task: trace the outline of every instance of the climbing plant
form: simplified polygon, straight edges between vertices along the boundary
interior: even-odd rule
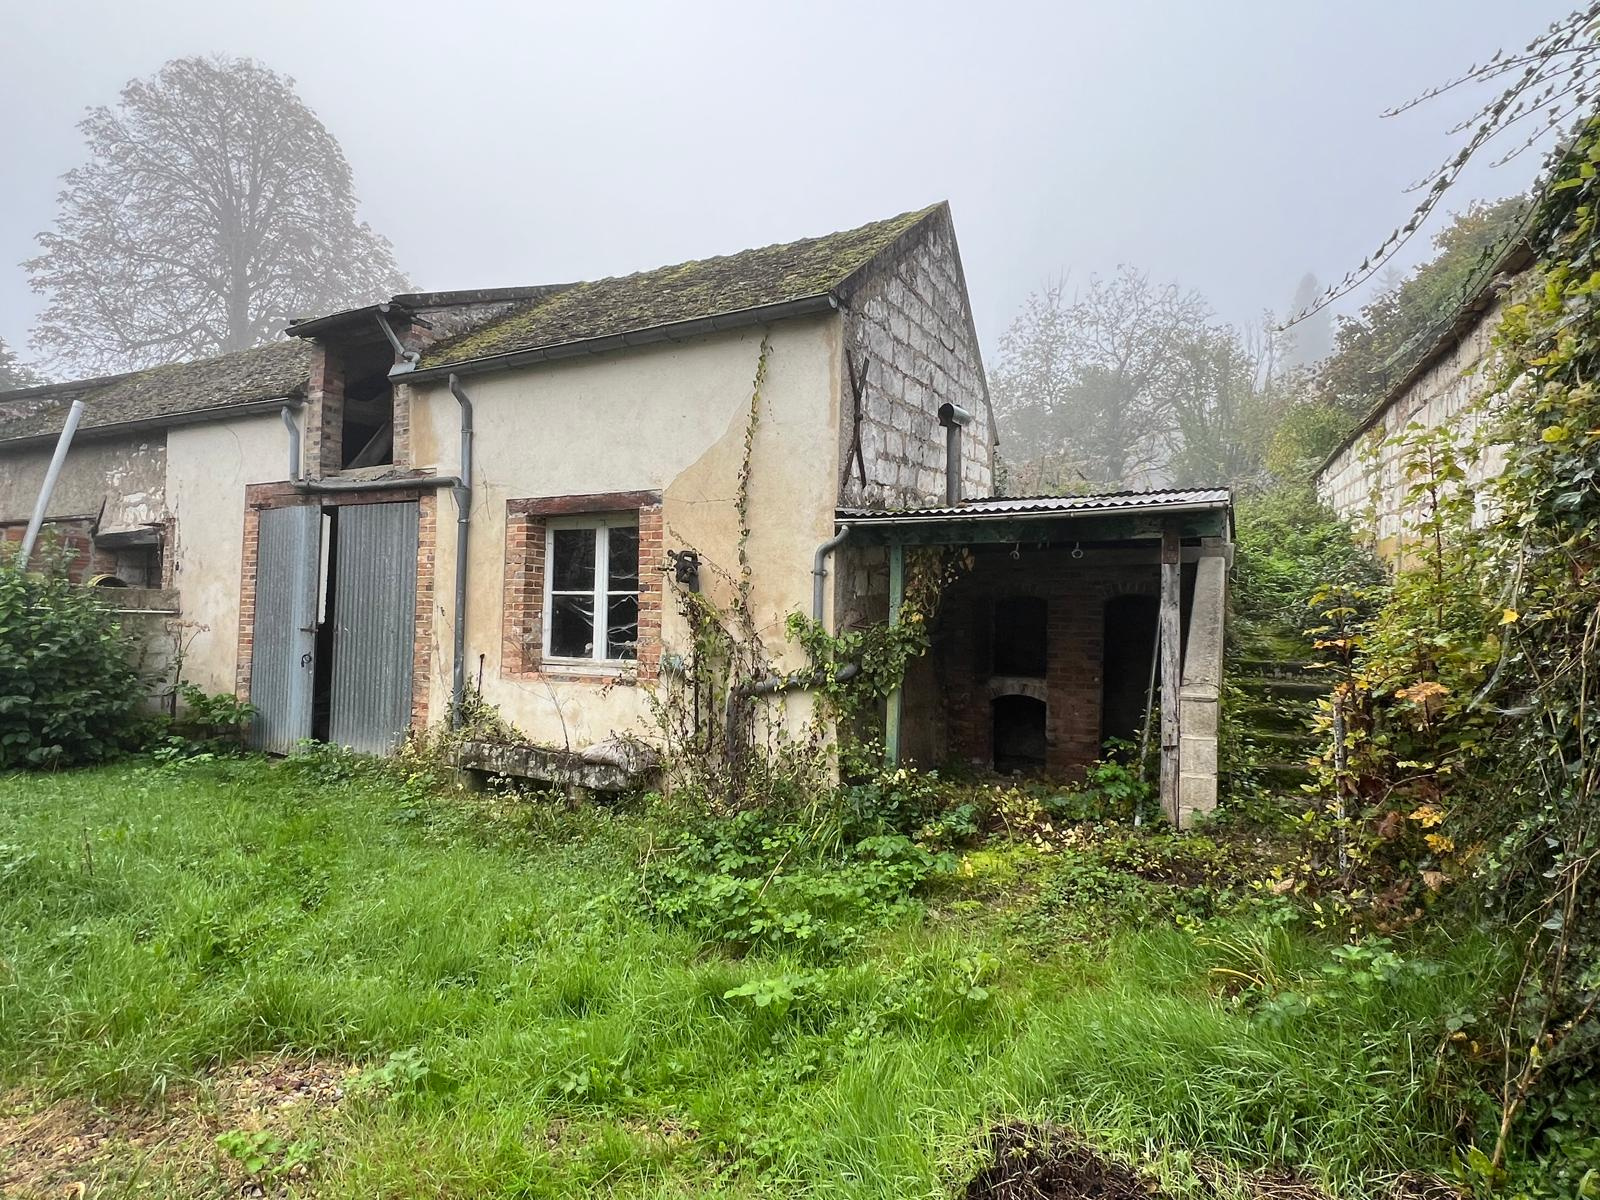
[[[1591,1194],[1600,1173],[1600,833],[1600,314],[1600,118],[1583,126],[1554,170],[1530,230],[1539,263],[1501,310],[1479,441],[1448,431],[1409,429],[1398,447],[1410,519],[1402,563],[1387,597],[1370,617],[1336,587],[1322,593],[1319,644],[1339,679],[1329,706],[1322,782],[1331,844],[1341,847],[1345,889],[1398,916],[1421,911],[1441,892],[1498,918],[1523,946],[1522,967],[1497,1013],[1486,1014],[1474,1037],[1497,1048],[1465,1162],[1486,1188],[1514,1176],[1515,1190],[1526,1195]],[[1489,444],[1505,456],[1503,470],[1468,470]]]

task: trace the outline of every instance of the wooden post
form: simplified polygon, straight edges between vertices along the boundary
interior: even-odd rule
[[[885,753],[887,766],[893,767],[899,765],[902,715],[903,711],[903,687],[898,683],[887,697],[885,728]],[[891,626],[899,625],[904,598],[904,546],[896,541],[888,546],[889,576],[889,622]]]
[[[1159,618],[1160,622],[1160,736],[1160,798],[1163,809],[1175,827],[1179,823],[1181,643],[1181,546],[1177,527],[1169,522],[1163,528],[1161,546]]]

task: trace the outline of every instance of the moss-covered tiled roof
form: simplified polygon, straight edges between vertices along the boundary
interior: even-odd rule
[[[937,210],[935,206],[843,232],[655,269],[626,276],[576,284],[527,302],[487,325],[437,343],[424,352],[419,367],[428,369],[504,354],[554,347],[824,295],[841,287],[879,253]]]
[[[176,417],[188,413],[306,393],[313,347],[300,340],[285,340],[260,347],[196,361],[166,365],[123,375],[0,394],[0,442],[55,434],[61,428],[67,408],[74,399],[83,399],[86,408],[80,429]]]

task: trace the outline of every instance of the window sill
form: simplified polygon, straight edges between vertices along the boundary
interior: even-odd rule
[[[510,679],[590,683],[605,685],[632,686],[639,682],[641,672],[637,660],[602,661],[574,659],[545,659],[529,670],[506,674]]]

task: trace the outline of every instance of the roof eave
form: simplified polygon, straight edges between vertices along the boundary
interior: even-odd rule
[[[451,374],[465,375],[513,369],[559,359],[604,353],[641,345],[682,340],[706,334],[770,323],[775,321],[836,310],[840,306],[834,291],[708,316],[652,326],[599,337],[583,339],[428,366],[411,367],[401,363],[391,374],[408,382],[423,382],[447,378]]]
[[[291,393],[262,399],[98,425],[81,425],[75,436],[75,440],[86,440],[175,427],[234,417],[274,414],[286,405],[304,404],[304,396]],[[41,445],[54,445],[60,438],[59,430],[8,439],[0,439],[0,450],[23,449]]]
[[[854,525],[906,525],[1033,520],[1058,520],[1078,517],[1095,518],[1147,515],[1152,513],[1179,514],[1194,512],[1231,511],[1231,499],[1210,501],[1200,501],[1107,508],[1046,509],[1034,510],[978,510],[968,513],[923,514],[915,512],[885,512],[881,514],[865,514],[857,510],[842,508],[836,511],[836,522]]]

